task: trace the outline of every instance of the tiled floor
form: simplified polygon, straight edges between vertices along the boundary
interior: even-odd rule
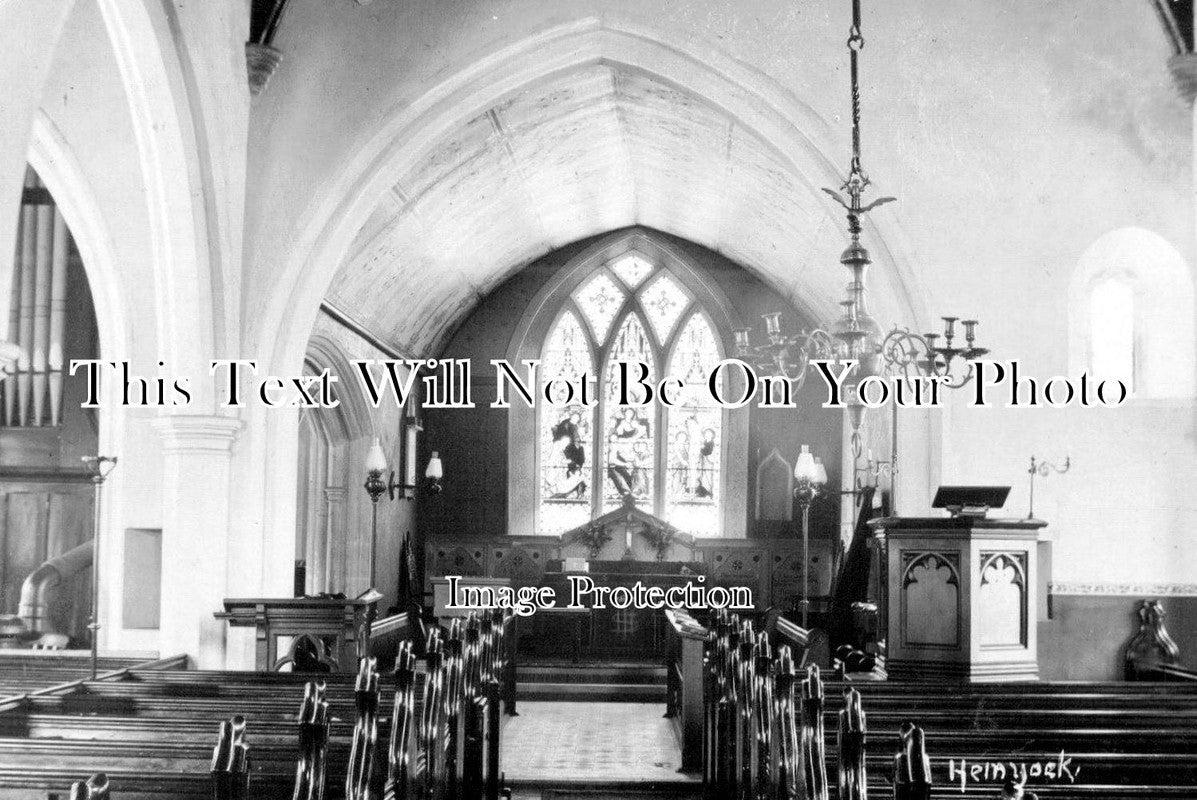
[[[509,782],[567,786],[572,783],[623,782],[693,782],[701,776],[679,774],[680,752],[669,720],[662,718],[663,707],[658,704],[585,702],[520,702],[518,717],[507,720],[502,733],[501,764]]]

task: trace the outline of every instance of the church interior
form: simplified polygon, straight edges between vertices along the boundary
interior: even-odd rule
[[[1197,73],[1193,0],[657,0],[0,0],[0,798],[298,798],[524,800],[979,798],[1182,798],[1197,795],[1197,505],[1194,105]],[[498,601],[541,588],[559,599],[530,609]],[[829,378],[846,366],[843,403],[829,403]],[[934,384],[936,403],[898,402]]]

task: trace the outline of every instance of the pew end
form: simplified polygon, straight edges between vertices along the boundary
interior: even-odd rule
[[[82,781],[75,782],[71,787],[69,796],[70,800],[109,800],[110,796],[108,777],[103,773],[97,773]]]

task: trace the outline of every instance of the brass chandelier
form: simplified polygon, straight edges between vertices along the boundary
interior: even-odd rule
[[[735,330],[736,354],[761,371],[788,379],[796,391],[804,382],[813,360],[854,361],[858,362],[845,385],[851,391],[849,405],[854,463],[863,455],[859,432],[865,410],[853,388],[869,376],[889,376],[907,379],[933,377],[943,379],[943,386],[961,388],[973,378],[972,362],[990,352],[976,345],[977,320],[945,316],[943,333],[920,334],[896,326],[886,335],[867,308],[866,277],[871,260],[868,250],[861,244],[862,220],[868,212],[897,198],[884,196],[865,204],[862,198],[871,182],[861,163],[861,109],[859,79],[859,57],[865,43],[861,30],[861,2],[853,0],[851,25],[847,43],[850,65],[852,136],[852,154],[849,172],[839,191],[823,188],[847,213],[849,243],[839,260],[851,273],[845,296],[840,304],[844,312],[833,325],[791,335],[783,333],[781,314],[776,312],[763,315],[766,343],[754,345],[750,329]],[[892,476],[896,470],[896,435],[887,472]],[[963,327],[963,343],[955,325]]]

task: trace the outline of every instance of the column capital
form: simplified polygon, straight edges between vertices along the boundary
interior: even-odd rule
[[[172,414],[161,416],[155,419],[152,424],[162,438],[164,451],[170,453],[229,453],[244,423],[239,419],[225,416]]]

